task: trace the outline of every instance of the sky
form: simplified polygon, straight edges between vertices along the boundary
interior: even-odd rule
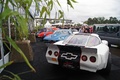
[[[75,3],[73,4],[74,8],[73,10],[73,8],[69,8],[69,11],[68,11],[66,3],[66,0],[59,0],[59,1],[61,4],[63,10],[65,14],[65,18],[68,19],[70,19],[74,21],[75,22],[83,22],[87,20],[88,18],[101,17],[105,17],[107,19],[112,16],[113,17],[117,17],[120,21],[120,0],[75,0],[79,3]]]
[[[114,17],[118,18],[119,21],[120,19],[120,0],[75,0],[79,3],[73,3],[74,9],[67,6],[67,0],[58,0],[60,3],[62,7],[63,12],[64,10],[65,17],[64,15],[65,19],[69,19],[74,21],[72,22],[83,22],[87,20],[89,19],[87,18],[102,17],[106,17],[104,18],[109,19],[109,17]],[[55,14],[56,10],[60,9],[59,8],[58,6],[54,6],[53,10],[51,12],[51,18],[55,18]],[[31,8],[31,11],[34,15],[34,11],[32,11],[36,9],[33,8]],[[69,7],[69,8],[69,10],[66,8]]]

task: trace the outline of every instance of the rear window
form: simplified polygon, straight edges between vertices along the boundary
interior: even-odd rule
[[[69,40],[68,44],[73,44],[78,45],[85,46],[86,43],[89,36],[79,35],[77,35],[75,36]]]
[[[96,37],[95,36],[91,36],[90,38],[89,36],[89,39],[86,45],[87,46],[95,46],[100,44],[100,40]]]
[[[95,36],[83,35],[76,35],[72,37],[70,38],[72,39],[68,38],[66,40],[65,39],[63,43],[68,44],[66,45],[71,45],[84,46],[90,46],[88,47],[92,46],[95,46],[99,44],[100,44],[100,40],[96,37]]]

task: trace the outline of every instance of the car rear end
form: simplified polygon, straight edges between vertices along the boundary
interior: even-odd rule
[[[55,46],[57,45],[50,45],[47,50],[46,55],[46,56],[48,63],[60,65],[60,66],[73,69],[78,69],[85,70],[93,72],[96,72],[98,65],[98,60],[97,49],[89,48],[80,47],[76,46],[59,45]]]

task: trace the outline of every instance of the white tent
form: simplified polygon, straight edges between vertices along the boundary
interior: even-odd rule
[[[53,25],[49,23],[49,22],[48,20],[44,26],[44,28],[51,28],[52,26]]]

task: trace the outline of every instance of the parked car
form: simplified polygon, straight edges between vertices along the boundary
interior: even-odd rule
[[[70,29],[60,29],[58,30],[57,30],[52,34],[45,37],[44,37],[43,41],[47,43],[51,43],[52,42],[53,43],[57,41],[63,40],[72,34],[72,30]]]
[[[42,33],[40,32],[45,32],[46,30],[46,28],[41,28],[43,29],[39,29],[36,33],[36,37],[38,37],[38,34]]]
[[[99,35],[101,39],[107,40],[109,44],[110,47],[112,45],[110,44],[118,45],[120,48],[120,24],[94,24],[93,28],[93,32]]]
[[[109,50],[108,43],[106,40],[101,40],[97,34],[83,33],[77,33],[79,34],[74,34],[69,36],[69,37],[64,40],[53,43],[55,44],[50,44],[47,49],[46,54],[46,58],[48,62],[48,63],[53,64],[54,64],[64,67],[72,69],[77,69],[84,70],[92,72],[103,71],[103,73],[108,74],[110,73],[111,67],[111,54]]]
[[[37,33],[37,37],[42,38],[43,38],[48,35],[52,34],[54,31],[58,29],[59,28],[53,27],[49,28],[44,28],[38,31]]]

